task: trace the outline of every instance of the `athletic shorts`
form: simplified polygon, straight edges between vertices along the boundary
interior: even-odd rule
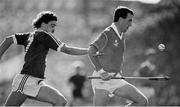
[[[44,81],[42,80],[44,79],[34,77],[29,75],[23,74],[17,74],[14,79],[12,85],[12,91],[15,92],[21,92],[23,94],[30,96],[35,97],[37,96],[39,91],[41,87],[46,85]]]
[[[113,79],[106,81],[105,81],[101,79],[92,79],[91,84],[92,82],[92,87],[95,94],[95,89],[101,89],[109,91],[110,94],[114,94],[113,93],[117,88],[121,88],[123,86],[127,84],[131,84],[129,83],[123,79]],[[98,72],[96,71],[94,71],[92,75],[93,76],[100,76]],[[119,73],[115,76],[117,77],[121,77],[121,76]],[[115,73],[110,73],[112,75]]]

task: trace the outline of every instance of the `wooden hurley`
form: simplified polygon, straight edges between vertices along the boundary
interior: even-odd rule
[[[171,78],[167,76],[163,76],[165,77],[113,77],[110,79],[138,79],[151,80],[168,80]],[[96,77],[92,76],[88,76],[88,79],[101,79],[101,77],[97,77],[96,75]]]

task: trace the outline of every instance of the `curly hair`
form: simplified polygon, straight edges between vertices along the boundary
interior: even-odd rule
[[[133,10],[132,10],[127,7],[123,6],[119,6],[115,9],[114,16],[113,22],[114,20],[114,22],[118,22],[118,21],[120,17],[125,18],[127,17],[128,13],[132,14],[133,16],[134,14]]]
[[[43,22],[47,24],[49,21],[57,21],[57,17],[53,12],[49,11],[42,11],[44,12],[40,12],[37,16],[32,22],[33,27],[36,28],[40,28],[42,23],[43,23]]]

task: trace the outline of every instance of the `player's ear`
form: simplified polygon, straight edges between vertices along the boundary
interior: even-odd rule
[[[43,22],[41,24],[41,28],[44,28],[47,24]]]

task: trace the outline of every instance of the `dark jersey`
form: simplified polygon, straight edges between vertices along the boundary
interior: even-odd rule
[[[21,74],[27,74],[36,77],[45,79],[44,75],[46,64],[46,57],[48,52],[50,48],[54,50],[59,51],[59,48],[61,44],[61,42],[59,41],[50,34],[46,32],[37,30],[37,31],[25,33],[16,33],[15,36],[14,40],[17,44],[22,45],[24,46],[26,54],[25,52],[25,56],[24,61],[25,62],[21,71]]]

